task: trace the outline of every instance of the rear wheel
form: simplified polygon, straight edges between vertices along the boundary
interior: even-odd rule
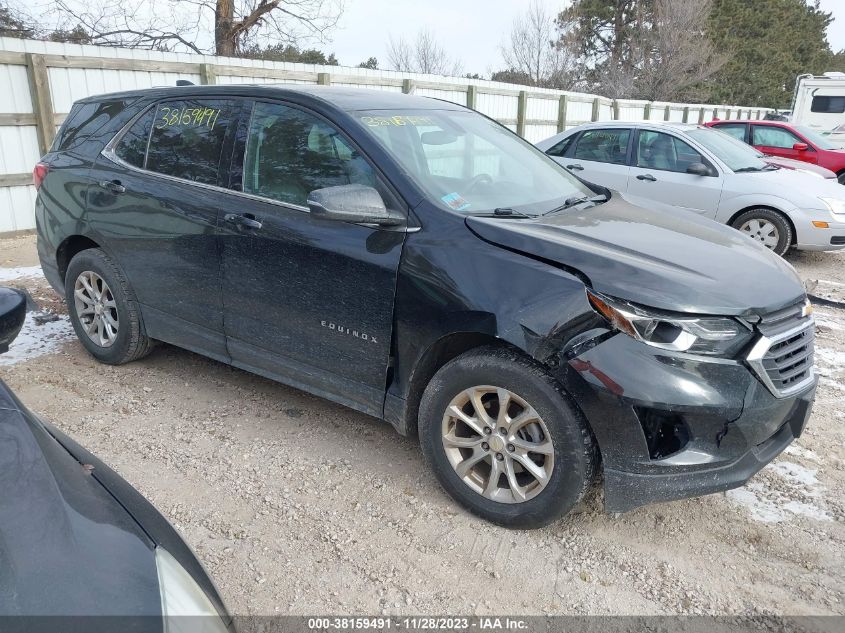
[[[66,300],[71,321],[79,340],[89,353],[102,362],[115,365],[130,362],[146,355],[152,348],[153,343],[146,335],[141,318],[139,306],[130,285],[116,263],[100,249],[87,249],[75,255],[68,266],[65,282]]]
[[[534,362],[509,350],[483,347],[464,354],[448,363],[435,374],[425,391],[420,406],[419,430],[422,448],[438,479],[448,493],[473,513],[500,525],[517,528],[534,528],[546,525],[567,513],[580,500],[594,478],[598,458],[592,436],[583,418],[553,378]]]
[[[837,174],[837,178],[839,183],[845,185],[845,169]]]
[[[733,220],[732,226],[736,229],[757,241],[780,256],[784,255],[792,244],[793,234],[789,221],[779,212],[766,208],[757,208],[743,212]]]

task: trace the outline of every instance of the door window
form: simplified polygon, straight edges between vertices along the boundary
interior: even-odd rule
[[[619,129],[598,129],[585,131],[578,140],[572,158],[614,164],[625,164],[627,160],[627,147],[631,129],[621,128]]]
[[[247,135],[243,177],[243,191],[294,205],[307,206],[307,196],[312,191],[326,187],[353,184],[376,187],[377,180],[373,169],[363,156],[333,127],[310,113],[281,104],[257,102],[254,107]]]
[[[145,166],[147,170],[195,182],[214,185],[218,184],[219,167],[225,136],[232,123],[236,120],[238,105],[236,101],[196,99],[164,102],[158,105],[153,122]]]
[[[787,149],[791,149],[795,143],[802,143],[803,141],[789,131],[783,128],[772,126],[757,125],[753,127],[753,145]]]
[[[723,125],[714,126],[717,130],[725,133],[737,139],[744,142],[746,133],[746,124],[725,124]]]
[[[648,130],[641,130],[639,134],[636,162],[637,167],[685,173],[690,165],[696,163],[702,163],[707,164],[701,154],[694,149],[687,143],[676,137],[665,133]]]

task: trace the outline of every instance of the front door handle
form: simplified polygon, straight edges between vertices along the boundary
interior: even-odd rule
[[[571,164],[566,166],[566,168],[570,170],[581,171],[584,169],[582,165],[578,164]]]
[[[653,175],[649,174],[642,174],[635,177],[637,178],[637,179],[642,181],[646,181],[653,182],[657,180]]]
[[[257,220],[252,214],[246,214],[240,215],[231,213],[224,215],[224,221],[238,226],[257,230],[261,229],[263,225],[261,221]]]
[[[119,180],[113,180],[109,181],[105,180],[98,182],[99,186],[112,192],[113,193],[124,193],[126,190],[125,186],[122,185]]]

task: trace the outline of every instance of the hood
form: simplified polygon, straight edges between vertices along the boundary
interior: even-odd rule
[[[832,171],[816,164],[787,158],[772,156],[766,156],[761,159],[770,164],[792,170],[801,170],[817,174],[823,178],[836,179],[836,174]]]
[[[152,542],[127,512],[92,475],[57,442],[37,419],[23,407],[0,380],[0,543],[0,615],[140,615],[161,616],[161,603]],[[160,618],[144,618],[133,622],[140,629],[161,630]]]
[[[666,310],[710,315],[737,315],[769,312],[797,301],[804,296],[804,289],[794,269],[781,258],[733,229],[684,210],[671,213],[646,209],[630,203],[614,191],[610,201],[588,209],[566,211],[537,219],[516,219],[468,217],[465,222],[475,234],[488,242],[531,256],[554,262],[586,277],[590,286],[600,292],[645,305]]]
[[[739,182],[745,182],[748,191],[753,190],[770,193],[795,204],[796,207],[804,209],[826,209],[825,205],[817,198],[822,197],[830,197],[840,199],[845,199],[845,187],[839,184],[837,180],[821,179],[804,171],[789,169],[756,172],[738,173],[729,176]]]

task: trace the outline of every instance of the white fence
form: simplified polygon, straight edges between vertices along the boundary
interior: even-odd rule
[[[435,97],[468,106],[494,118],[533,142],[587,121],[611,119],[703,122],[713,119],[760,119],[768,109],[720,105],[686,104],[609,99],[598,95],[534,88],[489,81],[333,66],[322,66],[66,44],[0,37],[0,233],[33,230],[35,193],[30,174],[40,155],[44,153],[74,101],[95,94],[175,84],[177,79],[186,79],[198,84],[273,83],[326,84],[395,91]]]

